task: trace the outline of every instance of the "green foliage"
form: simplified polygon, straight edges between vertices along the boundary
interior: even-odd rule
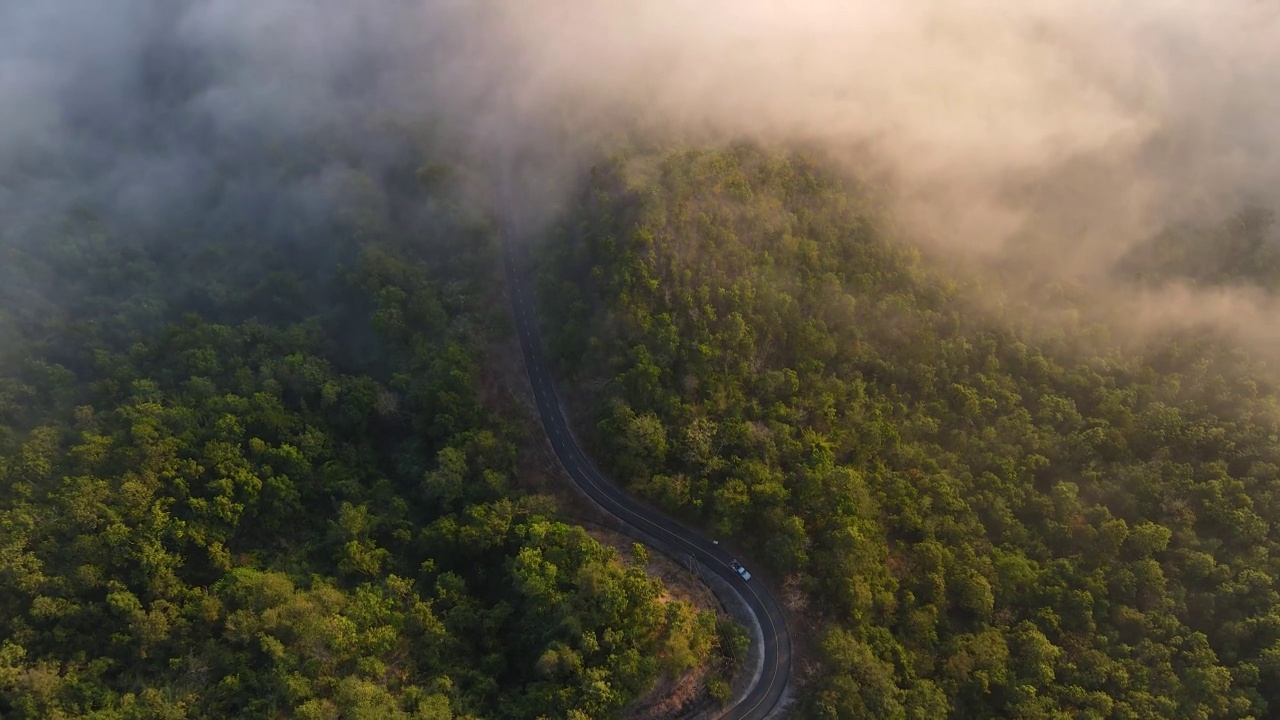
[[[423,228],[396,228],[394,203],[422,202],[409,196],[372,203],[306,255],[348,262],[347,268],[296,263],[284,286],[326,288],[321,298],[302,292],[256,310],[240,300],[279,259],[275,244],[245,254],[212,294],[227,300],[187,303],[184,291],[207,280],[181,248],[125,244],[98,233],[14,257],[51,281],[83,275],[96,292],[91,302],[28,303],[23,326],[0,326],[8,341],[0,357],[0,711],[4,718],[471,718],[610,717],[656,680],[718,657],[715,622],[666,597],[662,586],[578,529],[549,517],[549,500],[510,493],[519,462],[518,437],[496,401],[484,401],[481,354],[495,329],[478,293],[493,265],[493,237],[453,209],[430,217]],[[444,165],[428,164],[417,176],[436,189],[451,176]],[[29,299],[9,287],[2,318]],[[189,252],[228,249],[211,240]],[[372,180],[361,186],[376,194],[386,185]]]
[[[655,503],[737,537],[813,596],[823,674],[807,688],[807,713],[828,718],[1049,717],[1279,717],[1272,689],[1280,685],[1280,533],[1280,422],[1273,391],[1239,351],[1200,336],[1159,338],[1141,354],[1083,350],[1071,327],[1032,333],[1008,318],[972,310],[970,291],[888,238],[870,190],[839,180],[809,159],[739,147],[612,160],[598,167],[542,256],[546,323],[557,363],[596,410],[596,455]],[[1270,215],[1245,213],[1222,231],[1238,239],[1240,258],[1221,271],[1237,273],[1249,254],[1269,249]]]

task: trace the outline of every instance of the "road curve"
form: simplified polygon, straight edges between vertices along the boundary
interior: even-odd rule
[[[546,363],[537,325],[535,295],[526,273],[528,264],[523,256],[518,203],[511,202],[511,182],[504,176],[498,189],[501,205],[504,262],[509,293],[526,368],[542,423],[558,458],[577,486],[597,504],[625,524],[659,539],[678,551],[692,556],[734,588],[756,619],[763,636],[763,666],[752,687],[719,716],[726,720],[761,720],[770,715],[782,697],[791,673],[791,647],[788,629],[777,602],[758,577],[744,582],[730,566],[732,557],[717,545],[674,520],[636,501],[603,476],[575,441],[560,406],[550,370]]]

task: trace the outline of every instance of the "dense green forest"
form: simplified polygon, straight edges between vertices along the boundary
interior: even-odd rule
[[[1219,339],[1186,333],[1154,338],[1137,352],[1121,352],[1096,328],[1085,342],[1071,326],[1029,328],[1014,315],[977,311],[977,282],[956,281],[889,236],[889,223],[871,193],[805,157],[736,146],[722,150],[621,153],[596,165],[542,253],[543,310],[554,356],[586,411],[597,457],[653,502],[750,545],[797,592],[790,601],[798,626],[812,628],[816,665],[803,671],[803,716],[819,718],[1280,718],[1280,537],[1280,420],[1274,392],[1242,352]],[[1241,257],[1262,248],[1271,216],[1248,211],[1220,228],[1194,231],[1235,238],[1205,271],[1217,279],[1240,274]],[[1183,241],[1191,229],[1152,242],[1186,251],[1154,260],[1164,274],[1206,265],[1192,256],[1214,244]]]
[[[643,552],[626,559],[561,519],[554,501],[519,487],[523,427],[485,369],[485,352],[509,331],[493,281],[499,276],[495,234],[483,219],[458,205],[451,170],[404,146],[400,161],[365,171],[350,156],[342,204],[302,225],[278,224],[224,192],[237,178],[220,178],[185,209],[183,225],[138,229],[84,206],[0,247],[0,718],[605,718],[665,677],[719,658],[716,617],[670,597],[644,570]],[[333,161],[334,148],[306,147],[296,155],[263,153],[256,172],[279,184]]]
[[[347,170],[338,205],[295,221],[242,203],[229,177],[159,227],[137,227],[92,207],[79,207],[0,241],[0,717],[601,718],[614,716],[661,678],[724,660],[727,630],[646,575],[643,552],[619,558],[520,481],[530,433],[489,364],[508,331],[493,227],[461,201],[464,170],[399,146],[422,138],[398,138],[394,162],[363,167],[356,149],[317,144],[232,159],[228,166],[268,184],[317,170],[316,157],[340,155]],[[1120,346],[1089,321],[1048,329],[979,302],[980,282],[947,274],[895,239],[873,193],[804,156],[740,148],[616,155],[592,170],[539,256],[550,348],[580,405],[596,457],[651,502],[740,542],[784,581],[783,595],[804,638],[799,716],[822,718],[1280,718],[1269,688],[1280,687],[1280,438],[1275,389],[1244,353],[1219,338],[1185,332]],[[1130,253],[1119,274],[1149,282],[1276,284],[1274,216],[1253,206],[1219,223],[1172,229]]]

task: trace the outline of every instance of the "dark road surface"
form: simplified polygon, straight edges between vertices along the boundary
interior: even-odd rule
[[[502,229],[505,267],[511,302],[528,375],[542,422],[557,456],[579,488],[601,507],[624,523],[663,541],[675,550],[694,557],[706,568],[721,577],[737,591],[756,618],[763,635],[763,669],[754,686],[731,707],[725,709],[720,717],[735,720],[746,719],[759,720],[768,716],[780,700],[787,685],[791,669],[791,648],[788,630],[777,603],[758,576],[744,582],[730,566],[733,557],[709,540],[670,518],[636,501],[603,477],[573,438],[558,401],[551,372],[545,362],[537,322],[533,288],[527,279],[528,264],[522,255],[518,204],[511,202],[509,182],[504,181],[499,190],[505,216]]]

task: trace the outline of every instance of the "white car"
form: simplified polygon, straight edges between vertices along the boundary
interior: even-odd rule
[[[730,564],[733,569],[742,577],[744,581],[749,581],[752,577],[749,571],[735,559]]]

